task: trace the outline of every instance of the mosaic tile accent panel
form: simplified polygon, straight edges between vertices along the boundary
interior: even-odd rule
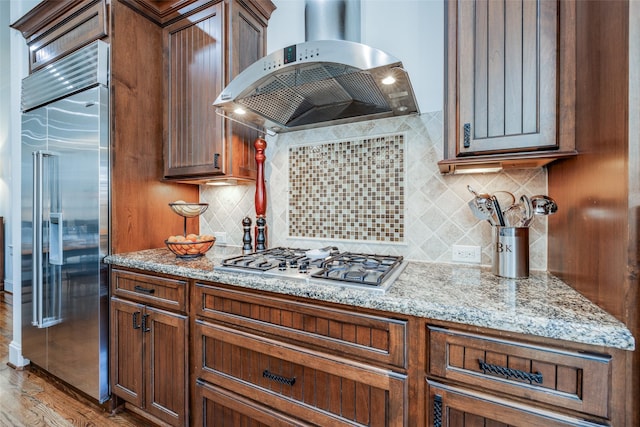
[[[405,138],[402,134],[360,139],[352,139],[328,143],[291,147],[289,151],[289,203],[288,220],[290,237],[319,238],[337,240],[388,242],[403,242],[405,235]]]

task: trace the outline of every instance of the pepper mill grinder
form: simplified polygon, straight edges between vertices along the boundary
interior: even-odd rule
[[[251,229],[252,220],[248,217],[245,217],[242,221],[243,228],[244,232],[243,237],[243,254],[250,254],[253,250],[252,244]]]
[[[266,219],[263,217],[258,217],[256,221],[257,228],[256,241],[256,252],[260,251],[264,251],[266,248],[266,232],[265,234]]]

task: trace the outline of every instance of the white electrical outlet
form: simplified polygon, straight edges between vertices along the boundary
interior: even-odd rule
[[[481,246],[453,245],[452,254],[452,262],[473,263],[481,263]]]
[[[216,239],[216,244],[222,245],[226,245],[227,243],[227,233],[225,232],[214,232],[213,234]]]

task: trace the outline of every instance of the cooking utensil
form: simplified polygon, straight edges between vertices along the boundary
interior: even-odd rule
[[[548,196],[544,195],[536,195],[531,197],[532,210],[534,215],[540,215],[540,216],[552,214],[556,212],[558,208],[556,203],[553,199]]]
[[[493,205],[493,208],[497,218],[497,224],[501,226],[505,226],[505,222],[502,211],[500,205],[500,204],[496,196],[495,195],[491,197],[491,201]]]
[[[511,192],[502,190],[497,191],[492,194],[486,193],[479,193],[473,189],[470,185],[467,185],[467,188],[470,193],[474,195],[477,200],[481,203],[484,202],[490,204],[486,201],[494,197],[498,200],[498,204],[501,206],[509,206],[515,203],[516,200],[514,195]]]
[[[495,191],[492,195],[494,197],[498,200],[500,206],[507,207],[505,206],[510,206],[516,203],[516,200],[515,195],[508,191],[500,190],[499,191]]]
[[[477,198],[484,199],[488,199],[492,196],[490,194],[486,193],[479,193],[474,190],[470,185],[467,185],[467,190]]]
[[[505,222],[505,226],[510,227],[517,226],[521,223],[525,216],[524,212],[524,208],[522,203],[518,202],[513,204],[503,211],[503,217]]]
[[[479,193],[473,189],[469,184],[467,188],[470,193],[474,195],[474,199],[470,203],[470,207],[478,219],[487,219],[492,226],[499,225],[498,213],[496,211],[496,206],[492,199],[493,195],[486,193]]]
[[[508,207],[503,213],[506,227],[528,227],[533,219],[533,208],[530,200],[528,196],[522,195],[517,203],[515,203]]]
[[[476,218],[482,220],[487,220],[492,226],[495,225],[493,218],[493,209],[485,202],[490,199],[482,199],[474,198],[468,202],[469,207]]]
[[[520,198],[520,202],[523,206],[524,210],[524,216],[521,221],[519,226],[524,227],[529,226],[533,218],[533,208],[532,203],[529,197],[523,194]]]

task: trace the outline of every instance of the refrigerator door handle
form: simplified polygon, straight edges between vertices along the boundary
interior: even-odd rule
[[[42,329],[62,322],[62,308],[61,287],[62,277],[61,270],[63,249],[62,222],[57,162],[57,154],[49,151],[40,150],[33,152],[33,231],[32,276],[33,304],[32,325]],[[56,212],[49,212],[49,221],[45,221],[45,208]],[[43,241],[46,234],[48,241]],[[43,232],[46,226],[48,233]],[[45,253],[48,259],[45,263]],[[48,166],[45,170],[45,162]]]
[[[33,157],[33,192],[32,215],[32,237],[33,241],[32,250],[32,290],[33,294],[32,307],[32,325],[39,327],[43,316],[42,299],[42,273],[43,275],[42,266],[43,247],[42,236],[42,207],[43,203],[42,199],[43,195],[42,189],[43,151],[37,151],[32,153]]]

